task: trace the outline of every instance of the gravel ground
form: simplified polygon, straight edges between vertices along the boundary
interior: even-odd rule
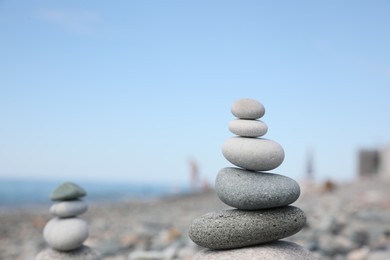
[[[364,259],[373,260],[390,259],[390,182],[374,180],[367,180],[341,185],[331,185],[301,184],[302,192],[300,199],[294,204],[306,212],[307,218],[307,225],[302,231],[286,240],[295,242],[310,250],[320,259],[344,259],[353,260]],[[191,242],[187,235],[188,226],[195,217],[211,211],[229,207],[218,200],[214,191],[204,193],[170,197],[152,200],[138,201],[89,203],[89,211],[81,216],[90,224],[90,236],[85,245],[97,248],[101,253],[104,259],[190,259],[200,248]],[[40,206],[20,209],[0,208],[0,260],[17,259],[24,260],[33,259],[36,254],[47,247],[42,236],[42,231],[45,224],[50,218],[48,208]]]

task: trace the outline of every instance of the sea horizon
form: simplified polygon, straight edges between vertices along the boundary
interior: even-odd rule
[[[90,202],[105,201],[117,201],[133,199],[146,199],[157,198],[171,195],[188,193],[189,189],[184,185],[173,185],[165,183],[131,182],[119,181],[115,182],[93,181],[79,181],[75,182],[86,190],[87,195],[84,199]],[[4,178],[0,180],[0,207],[21,207],[39,205],[47,205],[51,204],[50,195],[52,191],[65,181],[49,180],[37,180]]]

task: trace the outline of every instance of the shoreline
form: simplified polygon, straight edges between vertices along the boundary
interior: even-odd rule
[[[89,224],[90,235],[85,245],[96,248],[104,255],[102,259],[115,260],[140,259],[136,258],[153,254],[165,259],[192,259],[193,255],[201,249],[188,238],[188,228],[193,219],[208,212],[230,208],[219,200],[213,190],[203,193],[178,194],[154,198],[121,200],[117,201],[88,201],[89,210],[80,217]],[[390,219],[390,183],[382,180],[368,180],[333,186],[315,185],[308,183],[302,185],[301,197],[292,205],[300,208],[307,214],[307,225],[302,231],[284,240],[294,242],[310,250],[320,259],[328,260],[333,259],[345,259],[352,254],[376,254],[381,253],[390,258],[390,230],[388,226]],[[49,211],[49,207],[42,205],[38,207],[30,206],[15,210],[8,210],[0,209],[0,259],[13,259],[18,260],[33,259],[36,254],[47,247],[42,235],[43,227],[51,217]]]

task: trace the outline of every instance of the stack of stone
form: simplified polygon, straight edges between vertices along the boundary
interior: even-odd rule
[[[234,103],[231,110],[232,114],[239,118],[229,123],[229,130],[238,136],[230,138],[223,144],[222,153],[227,160],[240,168],[234,167],[223,168],[217,175],[215,187],[218,197],[226,204],[237,209],[232,209],[212,212],[197,218],[192,223],[189,230],[189,237],[198,245],[211,249],[231,249],[223,251],[204,250],[197,255],[197,259],[260,259],[306,259],[314,259],[310,252],[296,244],[283,241],[270,242],[290,236],[301,230],[305,224],[306,220],[304,212],[298,208],[289,205],[298,199],[300,192],[300,188],[297,182],[288,177],[272,173],[265,172],[276,168],[284,161],[284,150],[279,144],[271,140],[260,137],[266,134],[268,129],[267,125],[258,119],[264,115],[265,110],[262,104],[252,99],[242,99]]]
[[[56,259],[68,259],[91,260],[96,260],[100,259],[98,252],[88,247],[83,245],[89,234],[88,226],[87,222],[77,217],[87,211],[87,206],[86,202],[80,199],[86,195],[86,193],[84,189],[74,183],[66,182],[61,185],[54,190],[51,195],[51,199],[56,202],[51,206],[50,211],[54,217],[45,225],[43,233],[45,241],[47,242],[50,248],[39,253],[36,258],[37,260]]]

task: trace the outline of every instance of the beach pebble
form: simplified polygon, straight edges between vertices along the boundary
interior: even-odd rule
[[[300,188],[298,183],[294,180],[288,177],[276,174],[269,173],[255,172],[237,168],[229,167],[221,169],[216,178],[215,189],[218,196],[223,202],[230,206],[244,210],[253,210],[285,206],[290,204],[297,200],[300,194]]]
[[[273,260],[278,259],[301,260],[312,260],[316,258],[311,252],[299,245],[292,242],[284,241],[275,241],[269,243],[258,246],[248,247],[230,250],[223,250],[217,251],[215,250],[205,249],[196,254],[193,259],[196,260],[217,260],[221,259],[228,260],[247,259],[256,260]]]
[[[268,129],[267,125],[263,122],[259,120],[253,120],[237,119],[230,122],[229,121],[228,127],[230,131],[234,134],[244,137],[259,137],[264,135],[267,133]]]
[[[172,259],[172,257],[166,255],[164,252],[160,251],[137,251],[130,253],[128,259],[131,260],[159,260]]]
[[[82,246],[82,247],[72,251],[63,252],[55,250],[50,248],[45,250],[41,252],[36,256],[35,260],[54,260],[52,259],[59,260],[99,260],[101,259],[100,254],[96,250],[86,246]]]
[[[249,170],[258,171],[266,171],[274,169],[282,163],[284,159],[284,151],[281,145],[272,140],[261,138],[232,137],[225,141],[222,147],[222,152],[225,158],[230,162],[235,165]]]
[[[51,197],[52,200],[73,200],[77,199],[86,195],[86,191],[81,187],[76,184],[69,182],[65,182],[67,183],[64,183],[59,186],[52,192]]]
[[[195,219],[191,224],[189,230],[189,236],[191,240],[200,246],[212,249],[231,249],[261,244],[293,235],[302,229],[306,222],[306,218],[304,212],[298,208],[291,206],[255,211],[245,211],[236,209],[230,210],[224,210],[208,213]]]
[[[69,201],[64,201],[58,202],[52,205],[50,209],[51,214],[55,216],[62,217],[72,217],[80,215],[84,213],[87,209],[87,203],[81,200],[73,200]]]
[[[390,248],[386,249],[388,250],[379,250],[371,251],[368,256],[367,259],[368,260],[381,260],[390,259]]]
[[[243,119],[257,119],[262,117],[265,113],[265,109],[263,105],[259,102],[253,99],[244,98],[237,101],[232,105],[231,110],[232,114],[238,118]]]
[[[370,251],[371,250],[367,247],[363,247],[361,248],[360,248],[349,251],[347,255],[346,254],[346,259],[351,260],[366,260]]]
[[[61,251],[66,251],[73,250],[79,248],[88,237],[88,225],[84,220],[76,218],[53,218],[48,222],[44,228],[43,235],[45,240],[51,248]]]

